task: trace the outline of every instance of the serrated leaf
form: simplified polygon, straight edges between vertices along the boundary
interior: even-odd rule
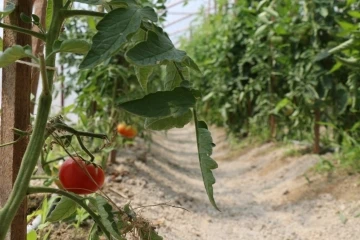
[[[182,115],[177,117],[157,118],[147,118],[146,117],[144,126],[146,129],[157,130],[168,130],[172,128],[182,128],[191,121],[192,117],[192,113],[191,110],[187,110],[189,111]]]
[[[159,64],[166,60],[171,61],[182,62],[186,56],[186,52],[176,49],[171,41],[165,33],[157,33],[152,31],[148,31],[148,35],[147,40],[136,45],[134,47],[127,51],[126,55],[130,61],[139,66],[150,66]]]
[[[0,68],[6,67],[7,66],[22,58],[29,57],[36,59],[32,54],[30,46],[25,46],[23,47],[19,45],[14,45],[14,46],[7,48],[4,52],[0,53]]]
[[[150,67],[136,67],[135,65],[135,73],[140,85],[145,92],[147,92],[147,86],[148,80],[151,75],[153,72],[153,67],[149,66]]]
[[[75,39],[68,39],[70,40],[66,40],[62,41],[58,40],[54,43],[53,50],[55,52],[65,52],[69,53],[86,54],[89,50],[91,46],[89,42],[85,40]]]
[[[53,0],[47,0],[46,16],[46,20],[45,25],[46,25],[46,29],[47,31],[50,27],[51,22],[53,13]]]
[[[213,194],[213,185],[216,181],[214,176],[212,170],[217,168],[218,166],[215,160],[211,158],[212,150],[213,146],[214,146],[210,131],[209,131],[207,126],[204,121],[197,121],[195,115],[195,121],[196,133],[197,141],[198,153],[202,175],[203,180],[208,197],[212,205],[218,210],[219,210],[214,199]]]
[[[186,66],[182,66],[182,64],[173,62],[169,62],[166,66],[166,73],[164,87],[165,90],[171,90],[175,88],[176,87],[178,87],[183,80],[182,78],[183,76],[184,80],[188,81],[190,78],[190,74],[188,69]],[[181,75],[179,74],[183,74],[181,78]]]
[[[77,203],[76,203],[72,200],[64,196],[62,196],[60,201],[57,204],[55,208],[48,218],[46,220],[50,222],[54,222],[59,221],[65,219],[69,217],[75,212],[76,212],[77,207]]]
[[[175,117],[180,116],[187,112],[191,108],[194,106],[196,100],[189,89],[181,87],[178,87],[171,91],[161,91],[154,93],[149,94],[142,98],[120,104],[119,107],[120,107],[129,112],[143,117],[156,118],[162,118],[171,116]]]
[[[115,218],[113,213],[113,209],[111,205],[108,203],[106,199],[101,196],[97,195],[96,198],[98,213],[100,216],[102,222],[108,232],[117,239],[123,240],[124,239],[125,240],[120,234],[119,230],[118,230]]]
[[[6,7],[2,10],[0,10],[0,19],[1,19],[7,16],[12,13],[15,9],[15,4],[10,2],[7,2],[7,3]]]
[[[141,22],[143,18],[152,18],[156,15],[154,11],[152,16],[148,7],[142,8],[131,7],[126,9],[122,8],[116,9],[110,12],[98,23],[97,28],[98,31],[93,38],[93,42],[90,50],[80,65],[81,69],[87,68],[91,68],[110,58],[110,57],[120,49],[123,44],[127,42],[127,37],[131,34],[136,32],[140,28]]]
[[[201,71],[197,64],[195,63],[193,59],[188,56],[186,56],[182,63],[186,66],[200,73],[201,73]]]

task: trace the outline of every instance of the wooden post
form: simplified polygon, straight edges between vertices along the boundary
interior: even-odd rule
[[[31,70],[28,66],[21,64],[11,64],[10,66],[3,68],[2,79],[2,101],[1,128],[0,141],[3,143],[14,141],[18,136],[14,135],[12,128],[17,128],[25,131],[29,126],[30,114],[30,78]],[[21,162],[24,153],[27,145],[27,139],[23,139],[17,143],[6,147],[0,148],[0,153],[1,157],[0,166],[1,171],[0,178],[0,207],[4,205],[10,193],[18,172]],[[15,217],[8,234],[5,240],[21,240],[26,239],[26,214],[27,208],[25,200],[19,209]],[[20,26],[29,29],[31,28],[30,24],[26,24],[20,20],[20,13],[24,13],[31,17],[32,4],[32,0],[4,0],[5,5],[9,2],[16,4],[16,10],[10,16],[5,18],[4,23]],[[21,34],[8,30],[4,30],[4,49],[15,44],[22,45],[31,45],[31,39],[28,35]]]

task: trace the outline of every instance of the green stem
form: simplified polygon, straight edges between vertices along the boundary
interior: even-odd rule
[[[75,129],[64,124],[59,123],[55,123],[57,124],[54,124],[54,128],[64,130],[75,135],[79,136],[83,136],[97,138],[104,139],[108,139],[107,135],[105,134],[99,134],[88,132],[81,131],[75,130]]]
[[[101,17],[105,17],[106,15],[106,13],[97,12],[93,11],[81,10],[67,10],[63,9],[61,11],[64,17],[67,18],[79,16],[86,16]]]
[[[101,229],[106,236],[110,239],[111,237],[110,233],[106,230],[106,228],[103,224],[99,216],[83,201],[84,199],[74,194],[58,189],[43,187],[29,187],[27,193],[28,194],[45,193],[49,193],[58,194],[66,197],[72,200],[78,204],[88,212],[92,218]]]
[[[41,53],[40,55],[39,53],[40,66],[40,70],[42,81],[43,89],[43,93],[46,95],[50,95],[50,89],[48,84],[48,80],[46,66],[44,55]]]
[[[21,165],[12,190],[6,203],[0,211],[0,240],[4,240],[12,222],[26,194],[30,180],[40,155],[45,139],[47,121],[50,111],[52,99],[51,90],[53,83],[54,70],[47,70],[49,92],[47,93],[43,91],[40,96],[39,100],[38,109],[32,135],[31,135],[30,140],[22,160]],[[52,53],[52,48],[54,41],[58,38],[64,18],[58,11],[63,7],[63,0],[53,0],[53,14],[49,31],[46,37],[46,54]],[[55,55],[51,58],[47,59],[46,66],[53,67],[55,66]],[[13,27],[9,29],[13,29],[15,31],[23,32],[21,28]],[[44,34],[36,34],[39,38],[44,40]],[[25,33],[32,35],[33,31],[27,30]],[[0,27],[4,25],[1,23]]]
[[[8,29],[12,30],[16,32],[22,33],[35,37],[44,41],[46,40],[46,35],[42,33],[35,32],[31,30],[23,28],[16,26],[6,24],[2,23],[0,23],[0,27],[6,29]]]
[[[11,193],[7,201],[4,206],[0,211],[0,240],[4,239],[14,217],[26,194],[27,189],[34,169],[37,163],[42,148],[44,143],[44,136],[46,128],[45,128],[47,121],[47,116],[49,115],[52,99],[52,95],[47,95],[41,94],[39,101],[39,106],[37,114],[37,118],[35,122],[34,130],[24,155],[20,168]]]

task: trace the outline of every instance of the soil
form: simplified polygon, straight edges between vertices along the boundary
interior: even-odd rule
[[[314,171],[314,167],[320,160],[319,156],[310,154],[293,154],[294,150],[301,152],[302,146],[286,146],[273,143],[258,145],[254,144],[241,149],[231,149],[223,131],[217,128],[210,128],[216,146],[212,157],[218,162],[219,166],[214,172],[217,181],[214,187],[214,195],[221,212],[214,209],[209,202],[203,184],[197,156],[194,127],[190,125],[182,129],[175,129],[165,133],[153,132],[153,143],[149,151],[144,149],[144,143],[140,141],[135,146],[119,151],[117,161],[108,167],[108,176],[105,191],[120,207],[130,201],[138,214],[149,220],[157,229],[160,235],[169,240],[291,240],[358,240],[360,235],[360,183],[358,175],[350,175],[340,171],[320,175]],[[331,155],[321,156],[330,159]]]

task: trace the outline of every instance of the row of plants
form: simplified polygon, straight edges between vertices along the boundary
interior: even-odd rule
[[[219,5],[214,13],[208,16],[200,17],[192,29],[191,41],[183,40],[182,45],[198,64],[204,75],[193,75],[193,82],[204,94],[202,99],[205,103],[200,108],[201,113],[212,123],[224,126],[237,136],[242,137],[250,135],[266,135],[267,139],[312,141],[314,153],[319,153],[327,147],[342,148],[343,152],[358,151],[360,138],[358,132],[360,114],[359,109],[358,36],[358,25],[360,17],[359,1],[338,1],[308,0],[295,2],[288,0],[283,1],[271,0],[254,1],[240,0],[233,4],[225,3]],[[350,161],[358,165],[357,157]]]
[[[160,26],[155,8],[163,8],[163,1],[155,3],[126,0],[97,1],[79,0],[75,1],[49,0],[42,4],[47,4],[46,24],[42,26],[40,16],[21,14],[21,20],[38,26],[39,31],[28,30],[20,27],[1,23],[0,27],[26,34],[39,39],[45,44],[45,54],[34,55],[30,46],[6,46],[0,57],[0,67],[5,67],[23,58],[31,58],[32,66],[40,68],[42,84],[42,90],[36,104],[37,112],[33,125],[30,129],[13,129],[20,138],[29,138],[29,142],[10,196],[5,204],[0,210],[0,240],[5,239],[12,221],[23,199],[29,194],[48,193],[62,196],[49,199],[56,207],[47,207],[50,203],[45,199],[42,209],[28,216],[42,215],[42,224],[38,231],[54,222],[78,219],[76,224],[89,217],[93,220],[93,226],[89,233],[89,239],[99,239],[102,235],[109,239],[125,239],[133,234],[140,239],[162,239],[148,221],[138,216],[130,204],[119,206],[114,202],[101,190],[105,176],[104,168],[106,164],[103,157],[123,144],[126,139],[133,139],[141,129],[166,130],[176,127],[182,127],[194,119],[199,161],[206,192],[213,207],[218,209],[213,196],[213,185],[215,181],[212,171],[218,166],[211,157],[213,145],[211,135],[205,122],[198,119],[197,108],[201,101],[201,92],[194,87],[190,80],[190,72],[200,72],[199,68],[186,52],[177,49]],[[62,110],[63,114],[50,117],[53,97],[59,90],[57,82],[61,82],[65,89],[65,95],[78,94],[76,103]],[[44,177],[37,174],[36,167],[39,162],[48,176],[44,187],[29,186],[30,179]],[[9,3],[1,14],[2,18],[15,13],[16,4]],[[79,124],[69,124],[68,113],[76,113],[79,119]],[[74,1],[91,5],[89,10],[77,9]],[[57,64],[62,64],[62,75],[56,74]],[[34,229],[27,237],[35,240],[37,233]],[[48,187],[54,181],[59,188]],[[58,165],[59,160],[65,160],[61,166]],[[5,143],[0,146],[5,147],[11,143]],[[55,60],[60,53],[60,61]]]

